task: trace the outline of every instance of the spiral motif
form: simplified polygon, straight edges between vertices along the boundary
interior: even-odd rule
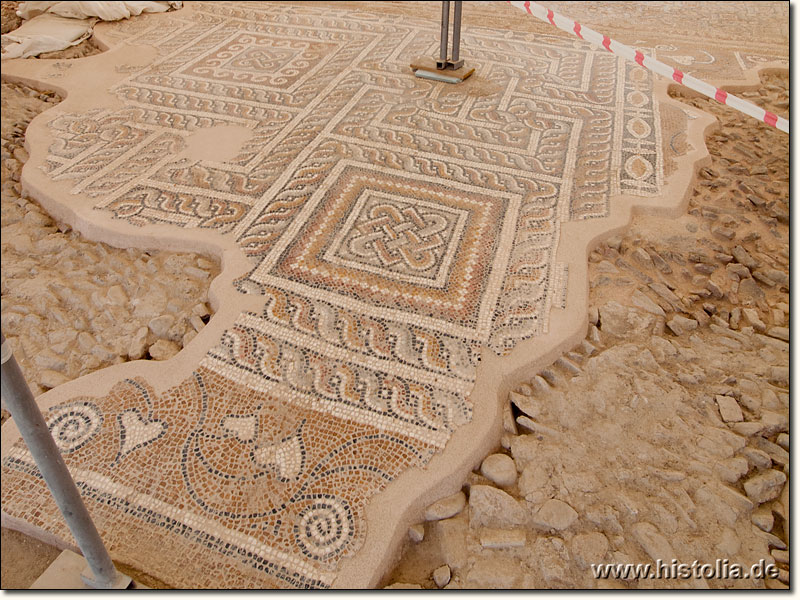
[[[346,502],[331,495],[322,494],[311,497],[312,503],[304,509],[298,516],[294,529],[295,540],[303,553],[318,560],[327,560],[340,554],[349,544],[354,534],[354,524],[352,512]]]
[[[103,421],[103,417],[97,406],[88,402],[82,402],[59,407],[50,417],[48,426],[57,446],[62,453],[73,452],[87,444],[101,428]]]

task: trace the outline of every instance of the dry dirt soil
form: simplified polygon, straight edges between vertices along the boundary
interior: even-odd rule
[[[713,161],[699,172],[686,215],[678,219],[636,217],[625,235],[613,237],[590,253],[589,333],[583,343],[510,393],[503,444],[479,466],[457,494],[429,508],[427,520],[411,529],[397,567],[385,583],[392,588],[409,588],[786,588],[789,581],[788,549],[789,283],[789,137],[706,98],[679,98],[718,117],[720,126],[705,139]],[[652,563],[657,561],[712,564],[718,559],[749,566],[763,560],[778,567],[778,578],[766,582],[740,579],[595,579],[591,563]],[[763,76],[760,88],[740,95],[770,110],[785,113],[789,104],[787,73],[774,73]]]

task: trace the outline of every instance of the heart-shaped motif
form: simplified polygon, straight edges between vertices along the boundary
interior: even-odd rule
[[[300,474],[303,463],[303,459],[302,448],[300,442],[296,437],[279,444],[270,446],[257,448],[254,454],[254,458],[259,465],[265,467],[273,465],[277,466],[279,474],[283,479],[294,479]]]
[[[256,417],[252,415],[248,416],[237,416],[232,415],[224,417],[221,424],[223,429],[233,434],[240,442],[249,442],[254,440],[256,435]]]
[[[294,433],[276,444],[263,445],[259,444],[253,454],[254,462],[262,468],[277,467],[279,477],[285,480],[296,480],[303,471],[305,460],[305,450],[302,438],[302,428],[305,421],[303,421]]]
[[[144,420],[137,409],[130,409],[117,416],[120,427],[120,447],[119,458],[122,458],[132,451],[145,445],[159,438],[166,432],[167,426],[165,422],[157,420]]]

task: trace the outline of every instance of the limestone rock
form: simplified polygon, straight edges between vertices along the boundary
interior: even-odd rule
[[[627,337],[639,335],[650,330],[655,320],[654,316],[648,313],[644,313],[632,308],[623,306],[617,302],[611,301],[600,308],[600,327],[604,333],[607,333],[617,337]]]
[[[754,439],[756,447],[766,453],[772,461],[781,466],[789,465],[789,453],[778,445],[761,437],[758,437]]]
[[[774,559],[776,563],[789,564],[789,551],[773,549],[770,553]]]
[[[762,435],[765,437],[770,437],[775,434],[781,432],[787,432],[789,424],[787,416],[767,410],[763,410],[761,414],[761,422],[763,426]]]
[[[748,459],[741,457],[735,457],[722,461],[716,465],[716,470],[721,479],[728,483],[734,483],[746,475],[749,469]]]
[[[696,329],[698,325],[697,321],[684,317],[681,315],[677,315],[666,323],[667,326],[677,337],[683,334]]]
[[[677,355],[677,351],[673,345],[667,340],[660,336],[652,336],[650,340],[650,349],[656,361],[662,363],[669,360]]]
[[[715,398],[722,420],[727,423],[732,422],[740,422],[744,420],[743,414],[739,405],[735,399],[729,396],[717,395]]]
[[[48,369],[39,370],[37,381],[40,386],[47,389],[55,388],[57,386],[70,381],[70,378],[60,372]]]
[[[419,523],[414,525],[409,528],[408,533],[409,537],[412,541],[417,543],[422,541],[424,538],[425,529],[424,531],[424,524]]]
[[[166,338],[168,332],[174,323],[175,321],[174,316],[165,314],[150,320],[148,324],[149,329],[153,332],[153,334],[160,338]]]
[[[511,453],[517,467],[519,472],[531,461],[535,460],[539,453],[541,443],[534,435],[527,434],[523,435],[514,436],[511,441]]]
[[[680,305],[680,300],[667,286],[659,282],[648,284],[648,287],[669,304],[676,307]]]
[[[786,481],[786,476],[783,472],[772,469],[760,473],[744,482],[744,488],[748,497],[755,502],[760,504],[774,499],[779,496]]]
[[[518,435],[518,429],[515,422],[512,410],[511,402],[505,402],[503,405],[502,412],[503,432],[505,436],[509,436],[508,438],[510,441],[510,435]],[[525,398],[525,396],[511,392],[509,396],[516,396],[520,398]],[[508,445],[503,447],[508,449]]]
[[[33,358],[34,364],[42,369],[57,371],[62,372],[66,369],[66,361],[48,348],[42,348]]]
[[[519,416],[515,421],[521,426],[532,432],[539,438],[546,436],[557,440],[560,437],[558,431],[537,422],[523,415]]]
[[[752,270],[759,267],[760,263],[754,258],[741,246],[737,245],[732,249],[732,254],[737,261],[741,264]]]
[[[469,555],[465,543],[469,530],[467,522],[463,514],[456,517],[433,522],[433,532],[430,537],[439,540],[439,546],[442,558],[451,568],[460,569],[465,565]]]
[[[524,529],[508,529],[484,528],[480,530],[479,537],[480,543],[482,548],[506,548],[521,547],[525,545],[526,539],[526,534]]]
[[[155,360],[168,360],[177,354],[181,349],[173,342],[161,339],[150,346],[149,351],[150,356]]]
[[[84,331],[78,332],[77,341],[79,346],[82,352],[87,353],[91,351],[91,350],[97,343],[94,337],[89,333]]]
[[[787,544],[782,539],[775,535],[771,533],[762,531],[762,530],[754,526],[753,527],[753,532],[759,537],[765,540],[769,547],[784,550],[788,548]]]
[[[443,565],[433,571],[433,579],[437,586],[437,587],[441,589],[449,583],[451,578],[451,573],[449,565]]]
[[[757,310],[753,308],[742,308],[742,314],[746,320],[757,332],[762,333],[766,331],[766,325],[761,319]]]
[[[519,479],[519,486],[520,494],[528,501],[535,504],[540,504],[552,497],[554,490],[550,482],[550,478],[544,466],[535,462],[531,462],[524,469]]]
[[[107,362],[113,361],[118,356],[116,352],[109,348],[101,344],[97,344],[92,348],[91,353],[102,361]]]
[[[198,332],[192,329],[187,331],[183,336],[181,343],[184,348],[188,346],[191,341],[196,337]]]
[[[162,314],[167,302],[164,295],[149,294],[143,297],[135,299],[130,302],[134,305],[134,316],[142,318],[152,318],[157,317]]]
[[[571,540],[570,545],[574,557],[579,567],[585,569],[590,568],[590,565],[601,563],[609,550],[609,544],[608,540],[604,534],[599,532],[594,532],[590,533],[577,535]]]
[[[618,535],[623,533],[623,529],[618,520],[618,512],[610,506],[606,505],[597,505],[589,508],[586,512],[586,519],[590,522],[601,528],[608,533]]]
[[[788,388],[789,386],[789,367],[780,367],[774,366],[769,369],[768,375],[769,381],[781,387]]]
[[[569,504],[557,499],[550,499],[545,503],[533,517],[533,523],[538,526],[547,529],[552,529],[558,531],[566,529],[572,525],[578,518],[578,514]]]
[[[208,307],[205,303],[197,303],[192,309],[192,314],[202,319],[204,317],[210,315],[210,311]]]
[[[188,266],[183,269],[183,272],[191,277],[198,279],[205,279],[210,274],[205,271],[199,268],[192,266]]]
[[[739,283],[738,296],[741,303],[746,306],[750,306],[758,304],[759,301],[763,301],[765,299],[765,295],[753,278],[746,278]]]
[[[741,393],[738,397],[739,404],[754,414],[759,412],[761,408],[762,404],[762,400],[752,395],[745,393]]]
[[[789,337],[790,331],[788,327],[772,327],[767,331],[767,335],[774,338],[789,342]]]
[[[762,450],[748,447],[743,449],[741,452],[743,457],[747,460],[749,464],[759,470],[771,468],[772,464],[772,460],[768,454]]]
[[[425,520],[432,521],[446,519],[452,517],[460,512],[464,507],[466,503],[466,498],[463,492],[459,491],[453,495],[443,498],[432,504],[425,510]]]
[[[136,360],[143,357],[147,348],[148,327],[140,327],[131,339],[127,353],[129,358],[132,360]]]
[[[695,496],[698,501],[706,504],[713,509],[723,503],[732,508],[735,512],[737,516],[748,513],[753,510],[754,506],[752,501],[737,491],[728,486],[719,484],[719,485],[708,484],[698,489]]]
[[[107,298],[110,304],[117,306],[123,306],[127,305],[128,301],[128,297],[121,285],[115,285],[110,287],[106,295]]]
[[[758,435],[763,429],[763,424],[756,422],[739,422],[733,424],[732,429],[736,432],[745,437],[750,437]]]
[[[638,307],[647,312],[662,317],[666,317],[664,310],[647,296],[639,290],[636,290],[631,296],[631,301],[633,305]]]
[[[527,521],[527,514],[518,501],[504,491],[486,485],[473,485],[470,489],[469,507],[470,517],[470,526],[474,528],[480,526],[500,528],[509,528],[522,525]]]
[[[558,537],[540,536],[535,540],[530,549],[532,557],[535,557],[535,566],[539,568],[546,584],[551,587],[563,589],[574,585],[569,571],[569,553],[566,545],[562,539]]]
[[[659,533],[658,529],[652,524],[648,522],[641,522],[633,525],[632,529],[633,537],[653,560],[661,559],[665,563],[669,563],[673,558],[677,558],[672,547],[665,537]]]
[[[654,266],[652,259],[649,253],[643,248],[638,248],[630,254],[632,257],[639,262],[644,266],[648,268],[653,268]]]
[[[483,475],[498,485],[505,487],[513,485],[516,481],[517,477],[517,471],[513,459],[507,455],[503,454],[492,454],[482,461],[480,470]]]
[[[774,517],[771,509],[763,505],[757,508],[751,515],[751,522],[764,532],[770,532],[774,525]]]

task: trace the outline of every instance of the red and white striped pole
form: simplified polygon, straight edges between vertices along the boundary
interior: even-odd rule
[[[597,32],[550,10],[535,2],[507,0],[509,4],[556,27],[561,30],[602,47],[611,52],[634,62],[658,74],[671,79],[710,98],[714,99],[789,134],[789,121],[727,92],[683,72],[651,57],[646,56],[641,52]]]

